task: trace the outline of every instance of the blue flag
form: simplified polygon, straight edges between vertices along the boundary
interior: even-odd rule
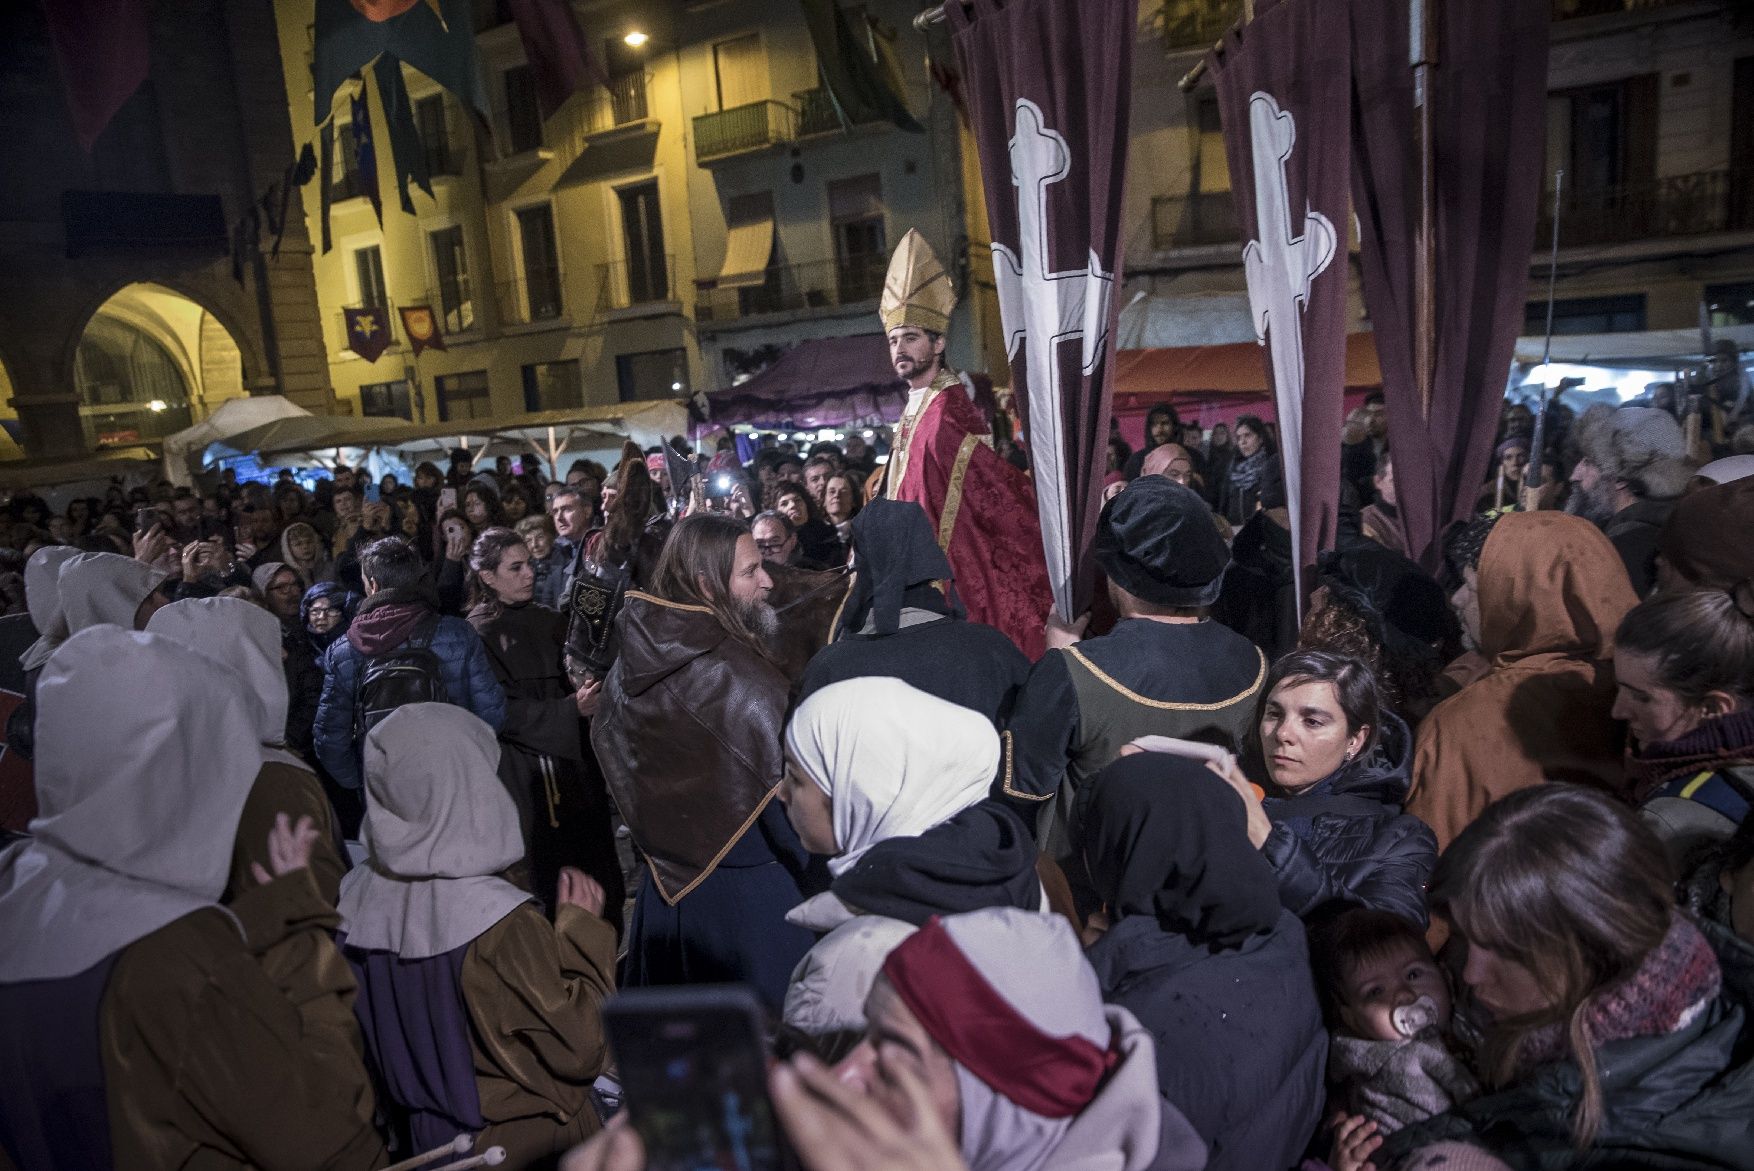
[[[373,9],[375,15],[397,12],[381,20],[368,17],[349,0],[316,0],[313,61],[315,120],[318,125],[328,120],[336,92],[347,78],[362,71],[379,55],[392,54],[452,92],[465,105],[487,118],[488,106],[477,60],[471,0],[439,0],[443,18],[427,2]]]
[[[381,227],[382,213],[375,145],[367,100],[363,90],[351,99],[351,125],[357,178],[363,192],[369,199]]]

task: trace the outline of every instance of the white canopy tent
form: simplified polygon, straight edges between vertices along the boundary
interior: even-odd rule
[[[166,437],[163,442],[162,459],[166,478],[178,486],[191,486],[198,467],[191,466],[209,445],[280,419],[312,416],[310,412],[278,394],[231,399],[225,402],[200,423]]]

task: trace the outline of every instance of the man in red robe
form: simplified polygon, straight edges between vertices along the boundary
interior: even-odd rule
[[[1032,660],[1044,653],[1043,628],[1052,604],[1034,492],[1029,476],[996,454],[988,422],[972,402],[972,387],[944,365],[945,331],[956,302],[950,279],[922,235],[910,229],[891,259],[880,308],[896,373],[909,383],[909,396],[881,483],[888,498],[918,503],[924,509],[951,564],[956,591],[971,620],[986,623],[1006,633]]]

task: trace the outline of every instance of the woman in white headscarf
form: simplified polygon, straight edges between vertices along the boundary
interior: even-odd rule
[[[232,677],[188,649],[159,636],[102,625],[74,635],[48,660],[39,687],[37,788],[40,808],[30,839],[0,853],[0,1131],[7,1155],[20,1167],[375,1166],[384,1149],[372,1126],[372,1095],[349,1002],[352,990],[328,935],[336,916],[321,901],[305,865],[312,828],[281,823],[256,887],[229,912],[216,904],[230,873],[233,831],[262,755],[252,711]]]
[[[319,781],[306,762],[283,747],[289,699],[283,668],[280,624],[263,608],[242,599],[220,597],[177,601],[153,614],[146,630],[176,640],[232,673],[254,716],[254,725],[264,753],[240,819],[227,898],[251,887],[252,864],[267,864],[264,848],[267,834],[282,814],[294,820],[307,816],[318,830],[309,865],[321,893],[331,906],[337,901],[341,879],[347,868],[335,829],[335,817]]]
[[[800,705],[786,729],[787,771],[778,793],[806,849],[829,858],[832,887],[791,910],[787,921],[826,934],[796,968],[785,1002],[785,1020],[823,1053],[863,1030],[863,1004],[878,963],[892,944],[932,916],[998,906],[1044,912],[1047,900],[1037,872],[1039,854],[1027,824],[1001,802],[987,799],[1001,760],[1001,741],[987,716],[925,693],[895,678],[871,677],[840,681],[814,692]]]
[[[883,1067],[904,1051],[915,1056],[930,1099],[958,1141],[969,1171],[1037,1171],[1041,1169],[1106,1168],[1116,1171],[1204,1167],[1206,1148],[1185,1118],[1158,1094],[1155,1048],[1150,1035],[1126,1009],[1104,1004],[1097,980],[1068,921],[1006,908],[993,908],[930,921],[889,954],[867,1003],[871,1036],[841,1063],[837,1074],[898,1114],[905,1112]]]
[[[503,1145],[509,1166],[522,1167],[548,1160],[598,1129],[588,1088],[609,1064],[599,1012],[614,986],[615,934],[601,917],[603,890],[580,870],[562,868],[552,924],[527,893],[499,876],[525,852],[516,807],[498,775],[499,742],[488,724],[454,704],[426,703],[400,707],[371,731],[364,746],[366,807],[364,834],[371,861],[349,873],[342,883],[343,950],[363,989],[358,1013],[386,1096],[406,1114],[416,1150],[437,1147],[464,1130],[476,1136],[476,1151]]]
[[[170,600],[163,588],[169,577],[166,573],[134,559],[111,553],[82,551],[63,563],[57,581],[68,632],[75,633],[99,624],[119,625],[126,629],[143,630],[153,613]]]

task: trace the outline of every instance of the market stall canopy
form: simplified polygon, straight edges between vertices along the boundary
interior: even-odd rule
[[[1166,294],[1137,293],[1118,313],[1116,343],[1119,351],[1194,347],[1254,343],[1254,332],[1247,292]]]
[[[220,459],[245,455],[265,456],[294,452],[307,452],[346,446],[369,446],[382,441],[374,438],[400,431],[404,424],[393,419],[304,414],[276,418],[208,444],[204,451],[204,461],[210,464]]]
[[[190,465],[209,445],[280,419],[312,416],[310,412],[279,395],[264,395],[231,399],[223,403],[201,422],[167,437],[163,440],[163,462],[166,479],[179,486],[192,485],[194,468]]]
[[[1270,393],[1264,349],[1253,343],[1118,351],[1114,392],[1117,398],[1123,395],[1152,396],[1153,401],[1167,401],[1171,396],[1186,392],[1266,395]],[[1345,382],[1348,389],[1380,386],[1382,378],[1372,334],[1365,332],[1347,336]]]
[[[896,376],[889,359],[887,340],[880,334],[801,340],[762,372],[730,388],[708,395],[712,424],[719,426],[799,427],[816,428],[898,418],[906,401],[906,384]]]
[[[127,486],[148,485],[158,474],[159,456],[149,447],[133,446],[105,450],[86,458],[72,460],[34,459],[0,462],[0,488],[11,490],[29,488],[44,493],[57,507],[64,507],[65,497],[101,495],[112,479],[119,479]]]
[[[1552,362],[1622,369],[1661,369],[1696,365],[1703,360],[1703,338],[1698,328],[1553,336],[1550,358]],[[1754,348],[1754,325],[1716,327],[1712,331],[1713,341],[1731,340],[1745,354]],[[1545,339],[1541,335],[1517,338],[1514,359],[1519,364],[1539,364],[1542,358]]]

